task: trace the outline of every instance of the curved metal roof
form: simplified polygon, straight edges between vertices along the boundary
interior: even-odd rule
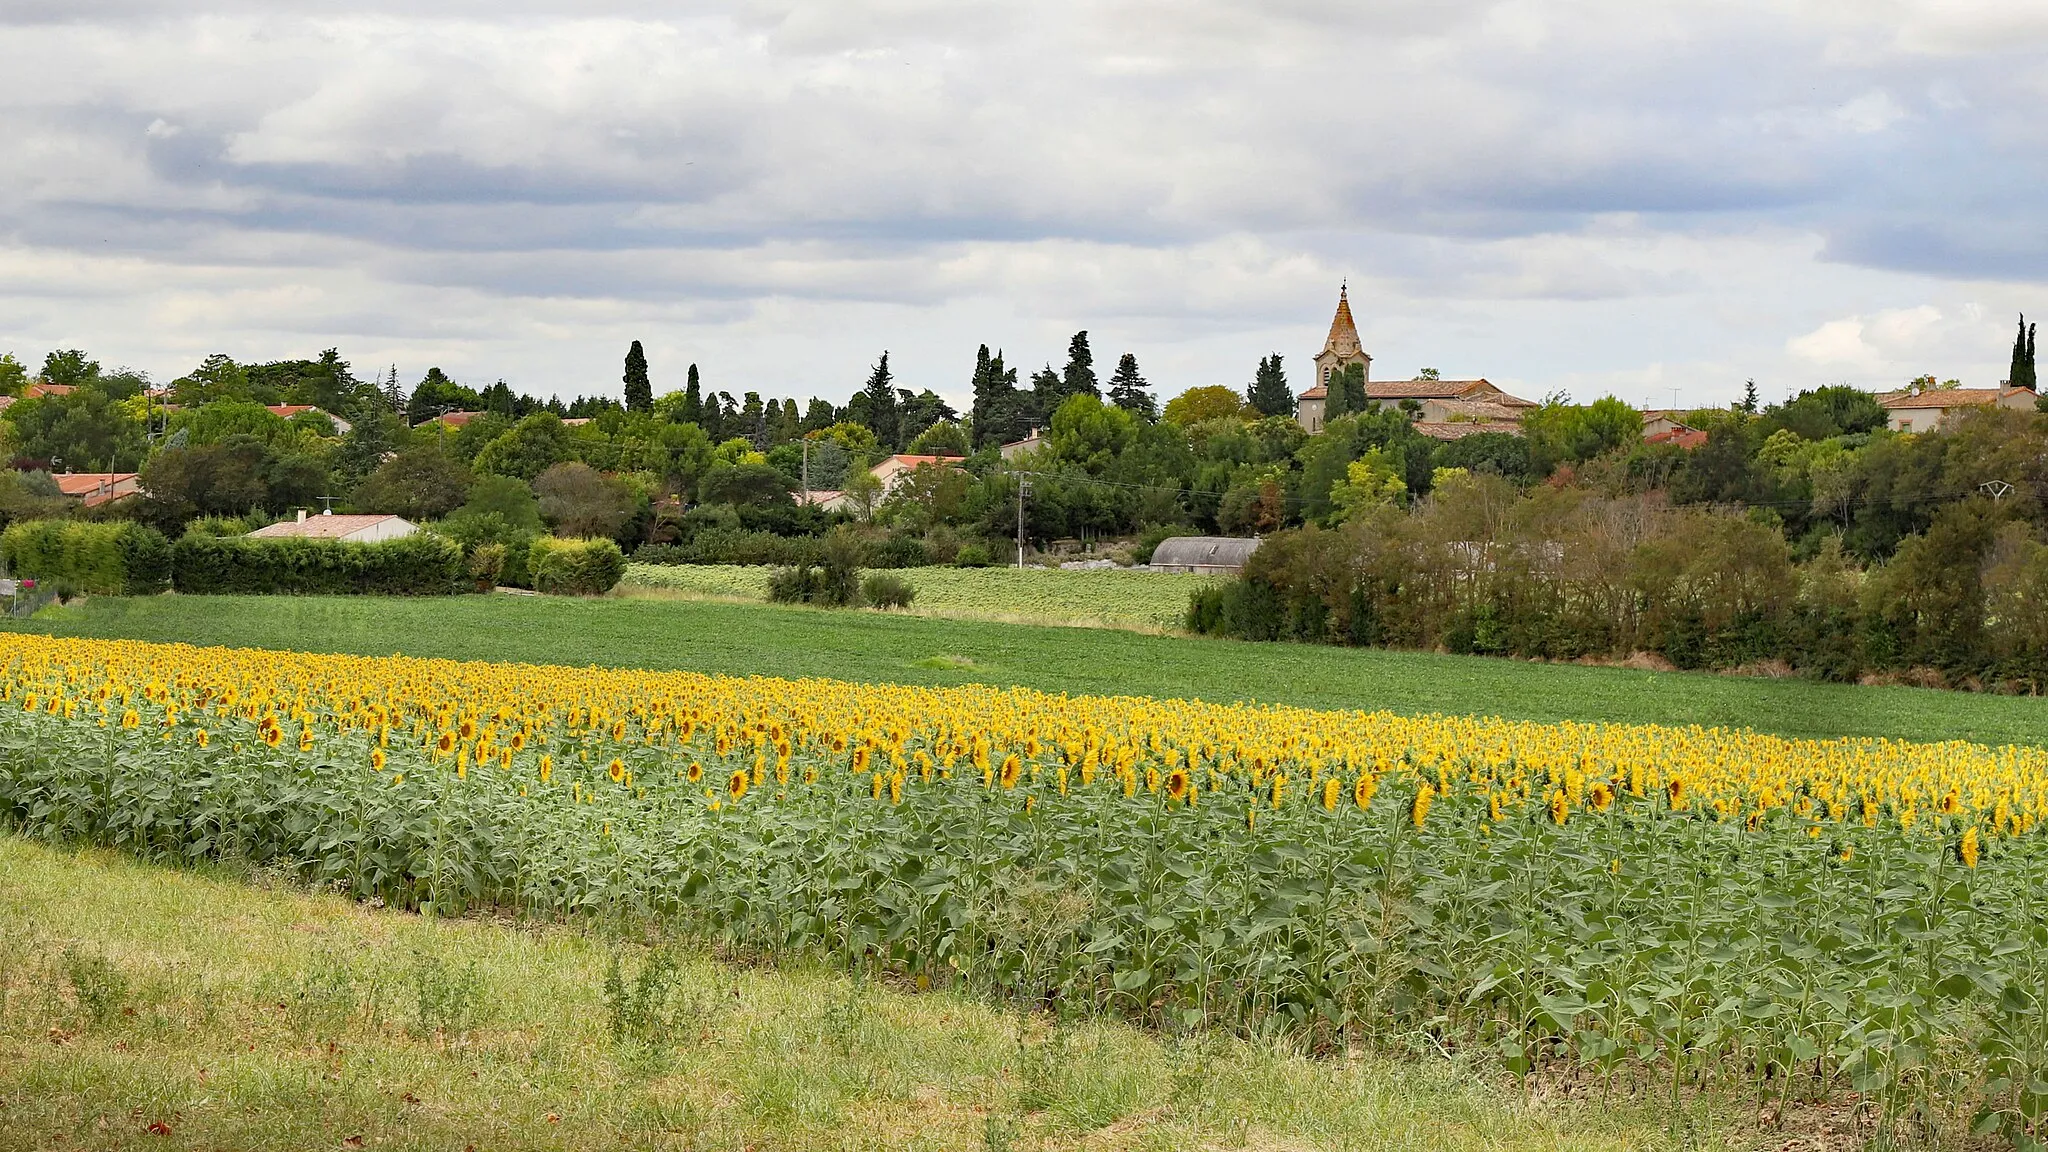
[[[1152,566],[1242,566],[1258,548],[1261,541],[1256,538],[1214,537],[1190,537],[1169,538],[1158,545],[1151,558]]]

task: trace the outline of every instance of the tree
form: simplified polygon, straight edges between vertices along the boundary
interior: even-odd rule
[[[471,471],[429,443],[408,450],[382,462],[356,489],[350,502],[358,511],[395,514],[415,521],[440,519],[464,504],[472,482]]]
[[[973,401],[970,413],[971,426],[976,446],[993,443],[1001,444],[1021,435],[1023,428],[1018,426],[1026,419],[1027,397],[1017,388],[1017,370],[1005,366],[1002,350],[990,355],[986,345],[981,345],[972,386]]]
[[[1324,413],[1325,424],[1341,415],[1360,413],[1366,411],[1370,402],[1366,386],[1364,364],[1353,363],[1344,366],[1333,373],[1326,386],[1326,397]]]
[[[539,533],[543,528],[539,505],[532,488],[525,482],[512,477],[496,476],[480,476],[471,486],[466,502],[453,514],[456,518],[498,516],[509,530],[515,533],[530,535]]]
[[[24,390],[27,380],[26,368],[12,353],[0,354],[0,395],[9,396],[18,396]]]
[[[413,390],[406,407],[408,423],[418,425],[452,411],[481,410],[482,397],[474,390],[451,381],[438,367],[430,367],[422,380]]]
[[[937,424],[955,422],[959,415],[945,400],[932,390],[926,388],[914,396],[906,390],[898,389],[899,432],[904,439],[911,439]]]
[[[932,424],[910,442],[906,447],[906,452],[918,455],[957,456],[963,457],[971,453],[966,433],[956,421],[940,421]]]
[[[1148,383],[1140,373],[1134,353],[1125,352],[1120,358],[1108,393],[1110,401],[1117,407],[1131,413],[1139,419],[1147,423],[1155,422],[1158,418],[1156,401],[1148,390]]]
[[[571,455],[567,431],[561,419],[549,412],[540,412],[529,416],[483,445],[475,454],[473,465],[476,472],[534,479]]]
[[[392,364],[381,389],[384,401],[393,413],[402,413],[406,410],[407,394],[399,382],[396,366]]]
[[[565,462],[550,467],[535,480],[534,487],[541,515],[559,535],[576,537],[613,537],[625,522],[633,507],[632,495],[625,485],[579,462]]]
[[[1076,333],[1070,340],[1069,357],[1061,378],[1061,401],[1071,396],[1085,394],[1099,399],[1101,395],[1092,365],[1093,359],[1086,329]]]
[[[19,400],[6,410],[6,419],[15,428],[15,457],[54,471],[115,471],[136,467],[147,453],[139,410],[118,403],[97,387],[81,387],[68,395],[51,395]]]
[[[1296,401],[1282,366],[1282,356],[1278,353],[1274,353],[1260,360],[1254,381],[1246,395],[1251,406],[1265,416],[1291,416],[1295,414]]]
[[[1845,385],[1835,385],[1804,391],[1782,405],[1774,405],[1765,412],[1762,423],[1762,436],[1782,428],[1810,441],[1818,441],[1840,436],[1872,431],[1887,425],[1887,412],[1874,396],[1860,389]]]
[[[889,367],[889,353],[885,350],[881,355],[866,384],[861,395],[866,402],[865,423],[874,433],[878,442],[886,449],[893,451],[898,443],[899,427],[896,390],[893,386],[893,377]]]
[[[1752,415],[1758,413],[1759,397],[1754,378],[1746,380],[1744,396],[1737,406],[1740,411]]]
[[[1250,412],[1249,406],[1235,390],[1220,384],[1189,389],[1167,403],[1162,418],[1167,422],[1187,427],[1205,420],[1227,417],[1241,419]]]
[[[782,472],[767,463],[742,462],[734,464],[714,465],[703,477],[699,486],[700,503],[743,505],[791,503],[790,486]]]
[[[51,351],[46,354],[40,377],[45,383],[69,386],[76,386],[97,379],[101,373],[99,362],[90,360],[81,349]]]
[[[2022,313],[2019,322],[2019,331],[2015,341],[2008,383],[2010,387],[2033,389],[2037,388],[2034,327],[2027,324]]]
[[[623,375],[625,408],[630,412],[651,412],[653,407],[653,395],[648,373],[648,366],[641,342],[634,339],[626,356]]]

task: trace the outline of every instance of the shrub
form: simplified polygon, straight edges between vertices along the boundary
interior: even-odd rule
[[[602,538],[565,539],[541,536],[533,541],[527,558],[534,589],[542,593],[571,595],[600,595],[611,590],[625,574],[625,556],[615,541]]]
[[[1186,525],[1155,525],[1146,529],[1140,534],[1136,547],[1133,552],[1133,561],[1138,564],[1149,564],[1154,551],[1164,540],[1180,536],[1191,536],[1200,534]]]
[[[993,562],[993,557],[988,546],[980,541],[971,541],[961,545],[956,554],[953,564],[963,568],[980,568],[989,567]]]
[[[466,573],[474,580],[478,591],[487,591],[495,587],[504,569],[507,557],[506,545],[494,542],[480,544],[471,550],[466,561]]]
[[[183,533],[217,537],[244,535],[262,525],[249,523],[238,517],[203,517],[187,522]]]
[[[180,592],[194,594],[331,594],[445,595],[473,586],[467,575],[461,546],[443,536],[422,532],[389,541],[366,543],[324,539],[184,536],[172,547],[173,585]]]
[[[874,568],[897,569],[927,566],[930,562],[923,542],[916,537],[902,536],[890,536],[875,540],[866,541],[860,548],[860,558],[862,566]]]
[[[0,536],[0,556],[14,575],[44,580],[83,592],[102,595],[142,595],[161,591],[171,577],[170,546],[160,532],[132,522],[91,523],[61,520],[38,520],[13,523]]]
[[[879,608],[908,608],[914,599],[915,589],[900,577],[886,573],[875,573],[868,576],[861,584],[861,598],[867,605]]]
[[[822,586],[822,571],[812,566],[792,566],[775,569],[770,575],[767,591],[767,598],[771,603],[790,604],[803,604],[815,602],[818,589]]]

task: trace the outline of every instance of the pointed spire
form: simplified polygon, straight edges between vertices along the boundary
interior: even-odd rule
[[[1360,350],[1360,338],[1348,302],[1348,280],[1340,285],[1340,297],[1326,343],[1326,350],[1335,350],[1347,355]]]

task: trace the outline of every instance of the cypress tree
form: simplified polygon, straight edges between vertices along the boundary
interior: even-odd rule
[[[652,411],[653,397],[645,354],[640,340],[633,340],[626,356],[623,377],[625,406],[628,411],[637,412]]]
[[[1093,359],[1086,329],[1076,333],[1070,341],[1069,358],[1060,382],[1060,401],[1077,394],[1086,394],[1100,399],[1101,394],[1096,375],[1092,367]]]
[[[2015,342],[2008,382],[2011,387],[2035,389],[2037,385],[2034,334],[2034,328],[2028,325],[2022,313],[2019,320],[2019,329]]]
[[[1154,398],[1147,389],[1147,382],[1140,374],[1134,354],[1126,352],[1120,357],[1117,368],[1112,377],[1108,397],[1114,405],[1132,413],[1147,423],[1155,422],[1158,416]]]
[[[1292,416],[1295,411],[1295,399],[1285,375],[1280,354],[1274,353],[1260,360],[1254,382],[1247,392],[1247,401],[1264,416]]]
[[[873,370],[863,391],[867,399],[867,422],[882,447],[892,452],[898,449],[899,424],[896,393],[888,361],[889,354],[885,349]]]
[[[697,364],[691,363],[688,369],[685,396],[679,414],[680,422],[703,424],[704,414],[700,379]]]
[[[983,442],[995,433],[996,415],[998,408],[992,375],[992,358],[985,342],[979,346],[971,387],[972,404],[970,410],[970,418],[977,442]]]

